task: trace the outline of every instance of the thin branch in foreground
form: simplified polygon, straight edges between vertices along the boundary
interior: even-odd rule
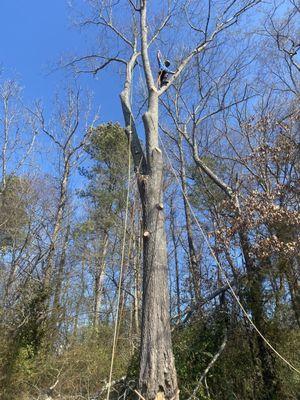
[[[206,377],[209,371],[213,366],[216,362],[224,350],[227,343],[228,337],[226,332],[225,335],[225,336],[223,341],[218,351],[214,356],[203,373],[202,374],[199,380],[198,384],[194,390],[192,394],[188,399],[189,400],[196,398],[196,394],[202,384],[202,382]]]

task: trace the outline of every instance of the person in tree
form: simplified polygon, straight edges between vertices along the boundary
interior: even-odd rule
[[[157,54],[157,58],[159,66],[158,81],[158,87],[160,88],[163,86],[167,85],[169,81],[168,78],[168,74],[172,74],[176,73],[172,71],[168,68],[170,65],[170,61],[166,59],[166,60],[163,61],[162,58],[160,51],[158,51]]]

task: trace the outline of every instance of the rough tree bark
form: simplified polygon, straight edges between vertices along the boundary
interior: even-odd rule
[[[167,265],[167,249],[165,227],[165,218],[163,208],[163,163],[162,154],[158,144],[158,94],[152,91],[149,97],[149,107],[143,119],[147,142],[147,151],[148,173],[144,180],[143,203],[144,246],[143,279],[142,335],[139,385],[142,393],[147,399],[165,398],[170,399],[176,396],[177,386],[176,372],[172,350],[169,316],[169,299]]]
[[[169,399],[177,397],[177,379],[171,341],[171,334],[169,318],[169,300],[167,266],[167,254],[164,211],[163,206],[163,165],[162,154],[158,144],[158,94],[153,90],[149,97],[149,107],[143,119],[146,136],[146,158],[144,155],[138,139],[130,106],[130,84],[126,85],[121,95],[121,99],[127,133],[131,140],[132,153],[137,173],[139,190],[143,213],[143,289],[141,335],[142,339],[141,346],[140,374],[139,385],[141,393],[147,400],[163,398]],[[132,70],[129,65],[127,69],[129,79],[131,79]],[[130,64],[134,66],[134,61]]]

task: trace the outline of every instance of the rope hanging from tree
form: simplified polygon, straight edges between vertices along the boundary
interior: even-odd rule
[[[242,311],[246,318],[260,337],[262,338],[267,345],[275,354],[278,357],[287,365],[293,370],[300,375],[300,370],[296,368],[296,367],[277,351],[257,327],[245,309],[240,300],[228,278],[226,273],[224,269],[218,259],[209,241],[207,234],[206,234],[193,209],[186,194],[184,193],[179,179],[175,169],[172,164],[169,156],[166,150],[166,148],[159,134],[160,141],[170,167],[174,176],[177,181],[181,191],[187,202],[189,208],[195,221],[213,257],[216,262],[218,267],[223,274],[226,282],[232,294]]]
[[[287,365],[293,370],[300,375],[300,371],[296,367],[277,351],[257,327],[244,307],[230,282],[224,269],[218,259],[210,243],[207,235],[197,217],[190,203],[188,198],[182,189],[181,184],[176,171],[173,166],[165,146],[159,134],[159,139],[160,141],[168,162],[173,174],[179,185],[181,191],[187,202],[188,206],[195,221],[210,251],[212,256],[216,262],[218,267],[223,274],[226,282],[234,298],[248,321],[257,333],[264,341],[269,348]],[[109,400],[111,388],[113,367],[116,348],[118,327],[119,321],[122,279],[125,254],[126,235],[128,220],[128,216],[130,192],[131,168],[131,155],[130,151],[131,147],[131,130],[130,132],[128,143],[128,174],[127,191],[126,206],[123,237],[122,246],[120,273],[118,287],[118,295],[116,319],[114,332],[112,352],[107,395],[106,400]],[[138,64],[140,77],[141,78],[143,87],[144,87],[145,83],[142,78],[140,68]],[[135,392],[142,398],[143,398],[137,391]]]

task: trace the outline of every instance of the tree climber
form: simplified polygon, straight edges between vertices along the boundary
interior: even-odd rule
[[[158,51],[157,54],[157,58],[159,66],[158,81],[158,88],[160,88],[163,86],[167,85],[169,81],[168,78],[168,74],[172,74],[176,73],[172,71],[168,68],[170,65],[170,61],[168,60],[162,61],[162,57],[160,51]]]

